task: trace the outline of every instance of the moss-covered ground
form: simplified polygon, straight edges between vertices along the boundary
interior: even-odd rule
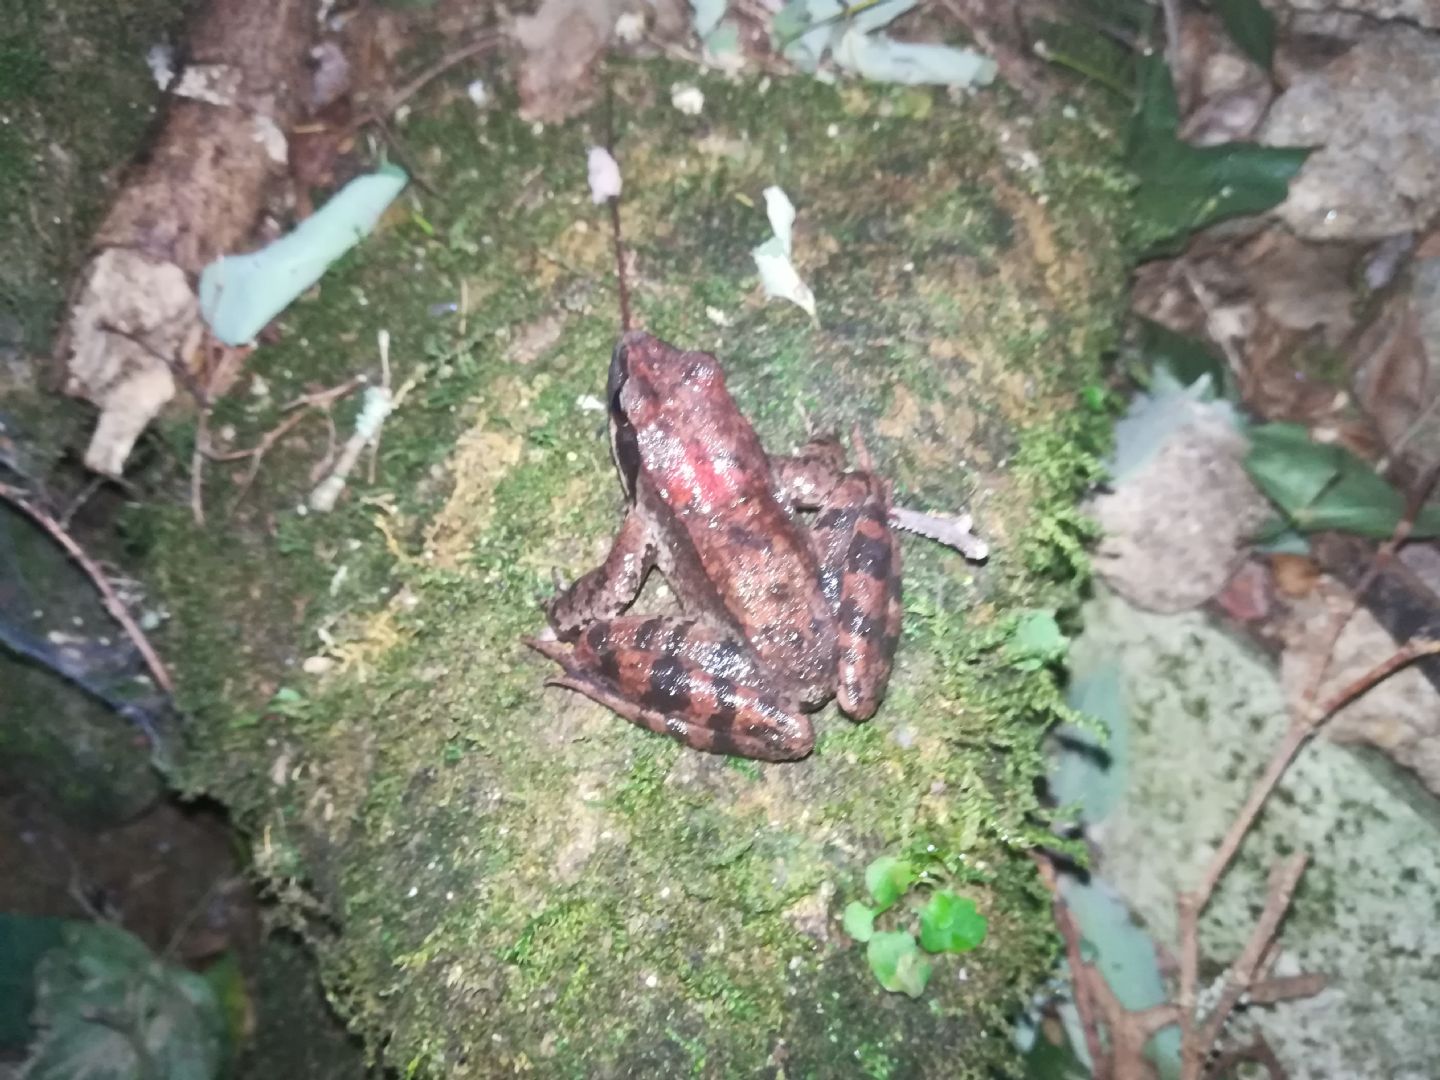
[[[193,718],[176,782],[223,799],[246,830],[254,863],[316,949],[334,1003],[389,1063],[416,1075],[985,1076],[1007,1059],[1006,1022],[1053,959],[1047,905],[1022,852],[1044,832],[1033,790],[1040,736],[1061,708],[1050,674],[1012,661],[1004,641],[1021,612],[1072,608],[1085,572],[1073,495],[1089,476],[1103,419],[1080,404],[1109,342],[1125,284],[1116,221],[1123,199],[1109,130],[1085,107],[1033,116],[1000,89],[972,98],[796,79],[735,83],[704,77],[705,113],[686,117],[669,106],[670,84],[694,71],[655,63],[612,68],[615,144],[626,178],[623,216],[637,322],[668,340],[719,354],[736,397],[773,449],[856,424],[906,505],[974,512],[995,553],[983,568],[922,540],[905,540],[907,616],[891,697],[868,725],[821,712],[817,752],[804,763],[765,766],[702,756],[641,730],[566,691],[541,689],[547,666],[519,643],[538,629],[553,567],[573,577],[600,557],[621,514],[598,398],[619,320],[607,219],[587,198],[584,149],[606,128],[603,112],[544,130],[518,122],[511,106],[419,105],[400,134],[435,195],[412,188],[371,237],[283,317],[281,341],[262,347],[210,426],[226,446],[252,446],[295,396],[377,368],[376,332],[389,331],[394,382],[413,386],[386,427],[371,481],[363,463],[335,513],[300,513],[328,433],[317,415],[273,449],[237,506],[247,462],[206,470],[207,529],[192,526],[182,490],[127,516],[126,539],[172,616],[159,638]],[[964,958],[942,958],[923,999],[885,993],[837,922],[874,856],[902,849],[933,857],[991,919],[987,942]],[[748,250],[768,235],[761,190],[780,183],[800,208],[795,260],[818,296],[820,322],[760,295]],[[177,419],[161,432],[185,463],[194,423]],[[360,407],[354,396],[334,410],[342,439]]]

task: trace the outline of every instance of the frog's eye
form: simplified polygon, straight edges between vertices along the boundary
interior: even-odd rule
[[[621,390],[629,376],[629,357],[625,342],[621,340],[616,346],[612,353],[607,382],[607,396],[612,414],[618,413],[622,410],[619,398]]]
[[[612,412],[610,427],[612,451],[625,494],[629,499],[634,500],[636,480],[640,466],[640,456],[637,437],[634,427],[624,415],[618,411]]]

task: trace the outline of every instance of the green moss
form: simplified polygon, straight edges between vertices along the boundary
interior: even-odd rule
[[[1084,120],[1043,119],[1044,168],[1020,168],[995,132],[1022,132],[1000,98],[914,110],[915,93],[779,79],[768,88],[704,78],[705,118],[680,117],[662,92],[683,70],[662,65],[616,71],[618,150],[626,169],[625,231],[637,261],[633,306],[646,328],[723,357],[732,391],[772,448],[857,425],[907,504],[956,510],[971,501],[996,554],[984,568],[928,544],[906,541],[907,630],[890,699],[867,725],[819,713],[817,754],[803,764],[733,764],[682,749],[543,683],[547,667],[518,643],[538,628],[553,566],[573,576],[599,559],[621,508],[600,414],[578,404],[601,393],[616,321],[609,236],[585,195],[583,150],[601,118],[537,133],[502,106],[479,118],[467,103],[426,111],[403,132],[441,196],[411,195],[434,235],[397,216],[285,316],[283,340],[256,353],[248,368],[267,393],[241,388],[214,419],[253,446],[292,396],[375,367],[374,333],[389,329],[395,382],[417,381],[386,429],[373,485],[360,468],[335,514],[298,514],[327,435],[318,417],[271,451],[244,501],[231,511],[244,468],[208,470],[206,491],[217,525],[196,532],[182,508],[149,508],[129,524],[174,615],[164,642],[196,721],[178,782],[222,797],[248,829],[256,861],[315,945],[332,994],[354,1027],[402,1070],[460,1076],[530,1069],[549,1075],[751,1074],[783,1059],[786,1075],[979,1075],[1009,1056],[1004,1021],[1047,968],[1054,945],[1024,850],[1046,834],[1033,789],[1040,737],[1062,710],[1051,678],[1014,669],[1001,649],[1009,611],[1072,605],[1086,572],[1073,494],[1093,476],[1101,423],[1073,412],[1076,391],[1094,380],[1125,282],[1110,236],[1119,191]],[[962,874],[992,922],[991,940],[966,958],[946,958],[923,1002],[884,993],[837,922],[876,853],[914,846]],[[820,302],[821,325],[756,295],[749,249],[767,233],[759,192],[778,181],[802,210],[796,252]],[[553,346],[523,358],[512,345],[543,319],[559,331]],[[336,666],[323,679],[302,673],[302,662],[325,653]],[[431,307],[462,295],[469,311],[437,319]],[[333,410],[343,434],[360,406],[352,397]]]

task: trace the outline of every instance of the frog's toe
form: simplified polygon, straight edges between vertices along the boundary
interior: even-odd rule
[[[553,631],[548,627],[538,635],[522,639],[523,644],[551,660],[559,664],[568,671],[573,664],[571,650],[556,638]]]

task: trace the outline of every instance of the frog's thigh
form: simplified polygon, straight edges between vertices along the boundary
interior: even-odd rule
[[[567,676],[557,682],[583,693],[637,724],[703,751],[776,761],[803,758],[811,752],[814,739],[812,725],[778,694],[761,685],[760,672],[743,644],[690,620],[630,617],[590,626],[562,662]]]
[[[574,640],[588,624],[616,616],[633,602],[655,560],[655,554],[646,525],[632,508],[627,514],[604,562],[579,578],[566,590],[552,600],[548,608],[548,618],[558,637],[568,641]]]

